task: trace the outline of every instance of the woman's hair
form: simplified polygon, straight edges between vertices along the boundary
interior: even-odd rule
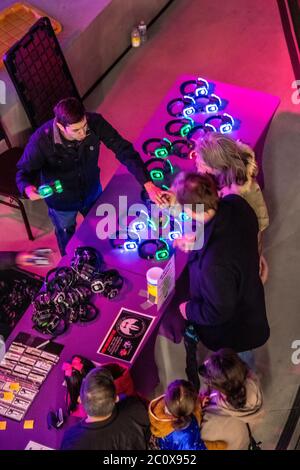
[[[69,366],[67,370],[65,368],[65,380],[67,387],[68,394],[67,399],[67,406],[69,413],[74,412],[78,405],[78,397],[79,399],[81,385],[83,380],[90,371],[96,367],[93,362],[79,355],[74,355]]]
[[[195,409],[196,404],[198,399],[197,391],[192,383],[185,380],[174,380],[168,387],[165,396],[165,403],[168,410],[172,416],[176,418],[174,425],[175,429],[181,429],[186,427],[190,423],[192,415]]]
[[[243,408],[246,403],[246,391],[245,382],[249,372],[249,368],[240,358],[236,352],[228,348],[224,348],[214,353],[206,360],[204,364],[199,367],[199,374],[204,378],[206,383],[210,389],[216,389],[226,396],[226,400],[233,408],[238,409]]]
[[[175,191],[177,200],[182,205],[191,205],[193,212],[197,212],[197,204],[203,204],[205,212],[211,209],[217,210],[219,199],[215,182],[214,182],[213,178],[206,174],[201,174],[189,172],[181,172],[176,178],[171,188]]]
[[[230,187],[232,184],[243,185],[248,181],[249,176],[253,177],[257,175],[257,167],[255,163],[254,156],[251,151],[250,147],[220,133],[210,132],[203,136],[205,137],[196,143],[196,154],[203,160],[205,164],[213,170],[213,175],[217,183],[218,189],[222,189],[224,187]],[[247,167],[252,162],[253,168],[250,175]]]

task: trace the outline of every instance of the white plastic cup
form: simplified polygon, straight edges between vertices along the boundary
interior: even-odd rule
[[[163,269],[159,267],[153,267],[148,270],[146,274],[147,282],[147,293],[149,301],[155,304],[157,304],[158,299],[157,296],[158,293],[157,288],[158,281],[163,273]]]

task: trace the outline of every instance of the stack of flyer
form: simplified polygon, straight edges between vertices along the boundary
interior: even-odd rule
[[[49,342],[47,345],[43,339],[21,332],[11,344],[0,364],[0,415],[14,420],[21,421],[25,415],[43,383],[53,367],[58,361],[63,346],[57,343]],[[44,344],[46,346],[38,348]]]

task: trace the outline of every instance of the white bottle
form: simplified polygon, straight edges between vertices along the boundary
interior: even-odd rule
[[[138,28],[140,35],[141,39],[141,43],[144,44],[147,40],[147,26],[144,21],[140,21],[139,26],[138,24]]]

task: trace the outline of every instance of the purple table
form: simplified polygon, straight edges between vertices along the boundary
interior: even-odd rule
[[[137,297],[137,292],[146,288],[141,276],[132,273],[130,277],[125,271],[119,270],[126,280],[121,295],[110,301],[99,295],[93,297],[93,301],[100,311],[98,317],[91,323],[70,325],[66,333],[59,337],[55,341],[64,345],[58,365],[53,368],[28,411],[25,419],[34,419],[34,430],[23,430],[23,424],[7,419],[7,431],[1,431],[0,449],[24,449],[29,440],[32,440],[53,448],[59,448],[63,433],[59,431],[48,430],[46,420],[47,413],[51,407],[54,411],[64,405],[65,387],[63,387],[64,374],[61,369],[62,363],[70,360],[73,354],[79,354],[99,363],[118,362],[130,368],[130,365],[124,361],[117,361],[104,355],[96,353],[121,308],[125,305],[129,309],[136,310],[154,317],[154,320],[143,342],[143,346],[138,352],[134,362],[139,371],[143,364],[147,363],[147,370],[152,372],[143,377],[143,387],[138,390],[142,392],[153,388],[157,384],[158,379],[153,357],[154,340],[150,340],[156,336],[157,329],[159,322],[159,317],[156,312],[156,307],[151,307],[145,311],[139,306],[146,300],[142,297]],[[9,345],[20,331],[38,336],[42,336],[32,329],[31,313],[30,307],[13,332],[8,341]],[[0,421],[5,420],[4,416],[0,417]],[[145,349],[144,344],[148,344]]]
[[[142,312],[141,304],[146,300],[139,296],[139,292],[146,289],[145,273],[155,262],[141,260],[136,253],[122,253],[118,250],[113,250],[107,240],[99,240],[96,231],[100,218],[97,214],[97,207],[103,203],[110,203],[117,207],[119,195],[128,195],[128,205],[141,202],[140,197],[141,188],[122,165],[117,172],[70,242],[67,248],[68,255],[71,257],[76,247],[86,245],[93,246],[101,251],[108,266],[119,270],[126,279],[126,283],[121,295],[111,302],[98,295],[96,304],[100,309],[100,315],[93,323],[82,325],[71,325],[67,332],[56,340],[64,345],[59,364],[51,372],[26,415],[26,419],[34,419],[35,425],[33,430],[23,430],[23,424],[7,419],[7,431],[0,431],[1,440],[0,449],[24,449],[30,439],[53,448],[58,448],[62,437],[62,431],[47,430],[46,417],[49,408],[56,409],[63,404],[65,391],[62,386],[63,376],[61,369],[62,362],[69,360],[73,354],[81,354],[100,363],[112,361],[105,356],[97,354],[97,350],[105,337],[114,319],[122,307]],[[228,101],[225,111],[241,121],[240,128],[231,135],[248,143],[258,151],[258,162],[261,163],[261,150],[266,133],[279,102],[277,97],[227,84],[215,82],[215,93]],[[164,312],[158,311],[154,306],[146,310],[146,314],[154,315],[155,319],[134,362],[132,369],[133,374],[137,379],[136,384],[141,392],[152,389],[157,381],[157,372],[153,357],[154,340],[164,313],[164,319],[159,332],[177,341],[181,324],[179,315],[176,311],[177,292],[181,289],[187,295],[184,279],[186,260],[186,255],[176,252],[176,275],[177,283],[176,296]],[[180,96],[179,87],[182,81],[197,78],[185,75],[178,79],[142,133],[135,146],[145,160],[149,158],[142,153],[142,144],[146,139],[154,137],[168,137],[164,129],[166,123],[173,118],[167,114],[166,104],[172,99]],[[8,345],[22,331],[33,334],[31,318],[31,309],[29,308],[9,338]],[[171,156],[172,164],[184,169],[193,169],[193,161]],[[67,255],[59,265],[68,265],[69,260]],[[170,138],[171,142],[178,138]],[[166,264],[161,262],[162,267]]]

